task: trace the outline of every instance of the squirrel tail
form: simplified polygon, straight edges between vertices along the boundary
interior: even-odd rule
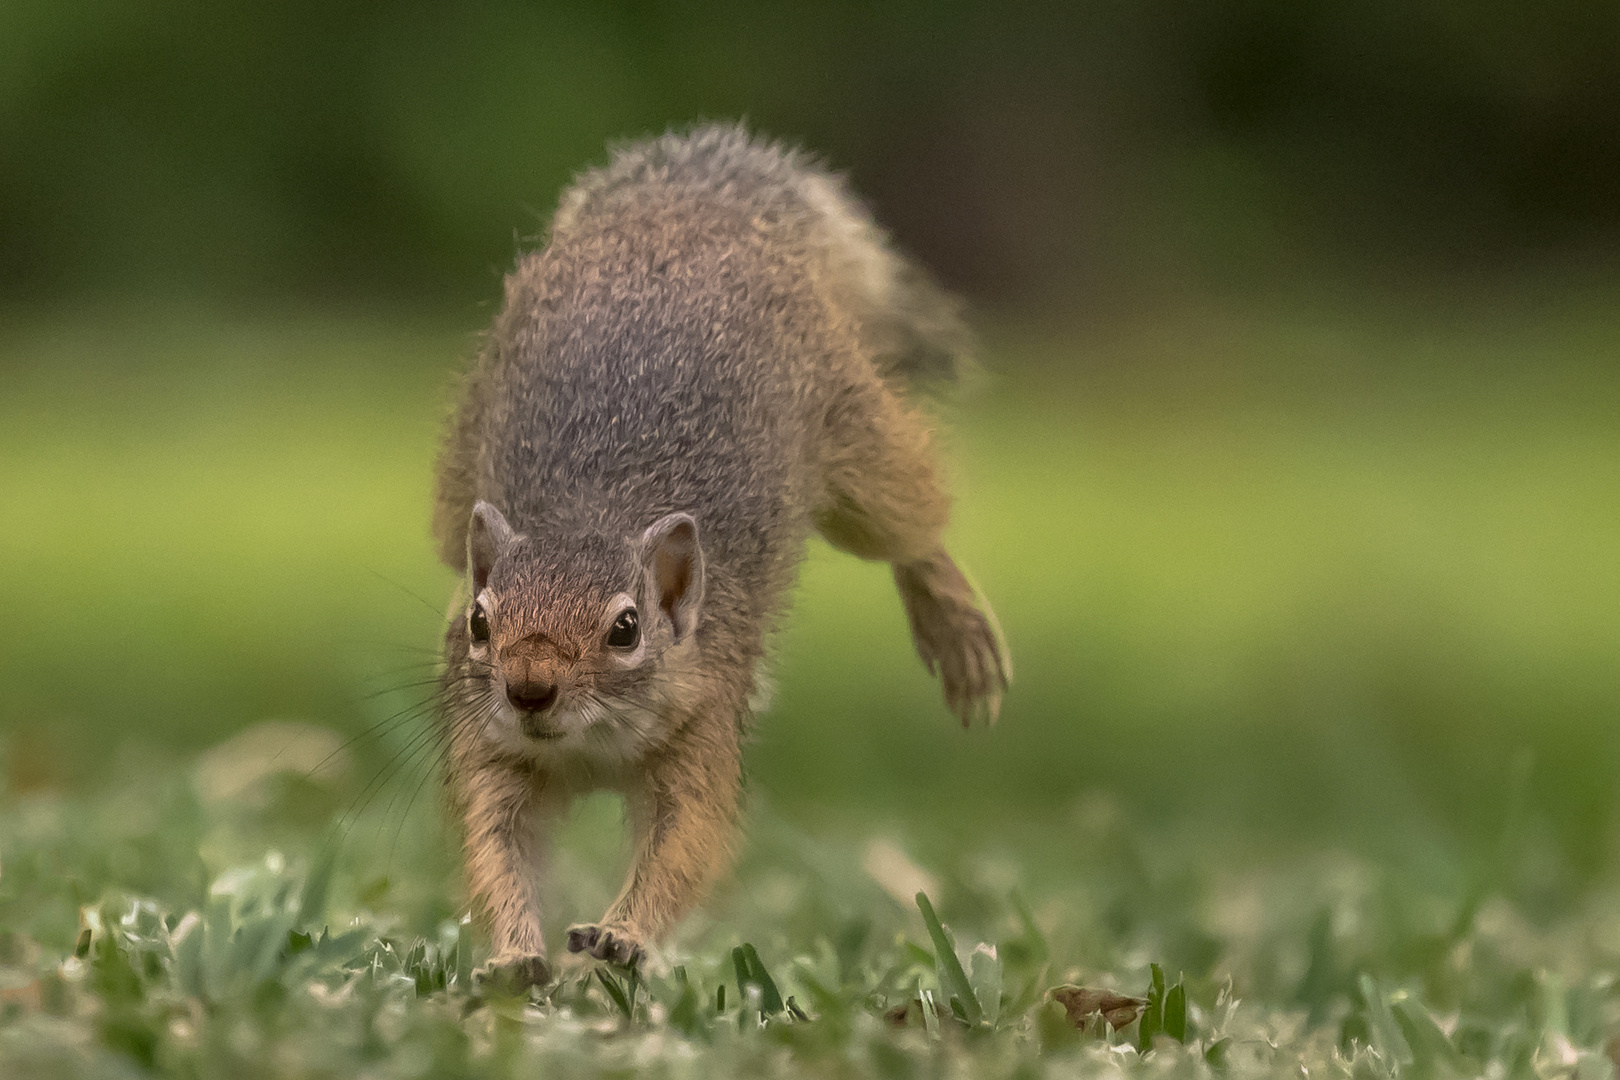
[[[877,223],[840,176],[812,164],[802,164],[797,172],[799,193],[813,211],[829,277],[839,303],[844,305],[858,326],[863,343],[884,377],[921,390],[937,390],[958,384],[973,370],[974,339],[962,316],[960,302],[940,286],[927,271],[897,251],[888,233]]]

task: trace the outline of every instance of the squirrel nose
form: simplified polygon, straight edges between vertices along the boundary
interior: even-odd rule
[[[557,700],[558,692],[557,684],[546,682],[510,683],[507,688],[507,696],[512,705],[521,710],[540,712],[549,708]]]

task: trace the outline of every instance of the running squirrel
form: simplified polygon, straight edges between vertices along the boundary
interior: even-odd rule
[[[505,301],[466,380],[438,462],[434,528],[442,561],[465,576],[445,637],[443,696],[448,788],[464,829],[468,888],[490,924],[493,952],[479,979],[515,992],[551,981],[536,886],[544,825],[577,795],[600,787],[623,793],[634,838],[633,864],[621,893],[600,920],[568,929],[568,950],[628,965],[695,904],[732,857],[739,814],[741,755],[769,637],[782,617],[810,532],[861,558],[889,562],[918,651],[960,720],[996,719],[1010,671],[993,616],[940,543],[949,508],[926,415],[907,395],[918,383],[953,380],[968,361],[968,338],[954,303],[896,251],[841,179],[804,154],[719,124],[625,146],[563,193],[544,249],[523,256],[505,282]]]

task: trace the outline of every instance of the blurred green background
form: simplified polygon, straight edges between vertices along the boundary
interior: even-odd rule
[[[1018,677],[995,731],[957,731],[913,655],[885,571],[813,547],[779,662],[780,693],[750,755],[754,791],[806,829],[921,819],[961,829],[1019,828],[1055,846],[1100,792],[1148,820],[1287,846],[1346,846],[1408,859],[1475,848],[1498,830],[1514,761],[1527,761],[1541,886],[1556,892],[1611,867],[1620,851],[1620,365],[1620,34],[1610,3],[1056,3],[419,5],[12,1],[0,8],[0,733],[5,799],[90,792],[113,776],[176,767],[240,729],[273,718],[363,733],[421,698],[450,585],[427,538],[431,459],[453,386],[517,251],[536,241],[561,186],[612,140],[727,116],[816,149],[851,177],[903,243],[972,302],[990,376],[954,410],[949,441],[959,498],[953,545],[998,608]],[[411,713],[357,744],[367,769],[383,768],[423,720]]]

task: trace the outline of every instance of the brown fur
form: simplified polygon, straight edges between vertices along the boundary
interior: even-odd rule
[[[890,562],[919,652],[960,717],[996,716],[1008,671],[995,624],[940,543],[949,512],[927,418],[904,394],[909,385],[953,378],[966,362],[966,336],[952,303],[900,256],[837,179],[800,154],[752,140],[739,128],[713,127],[630,146],[565,193],[546,248],[522,259],[506,284],[506,302],[467,381],[440,460],[434,525],[443,560],[469,578],[445,638],[449,784],[465,828],[469,885],[491,927],[495,951],[485,977],[518,988],[548,977],[535,888],[540,823],[579,792],[604,786],[624,793],[635,836],[635,860],[622,892],[600,920],[570,930],[569,949],[629,964],[700,899],[734,852],[747,706],[811,530],[859,557]],[[640,623],[634,650],[608,644],[628,606]]]

